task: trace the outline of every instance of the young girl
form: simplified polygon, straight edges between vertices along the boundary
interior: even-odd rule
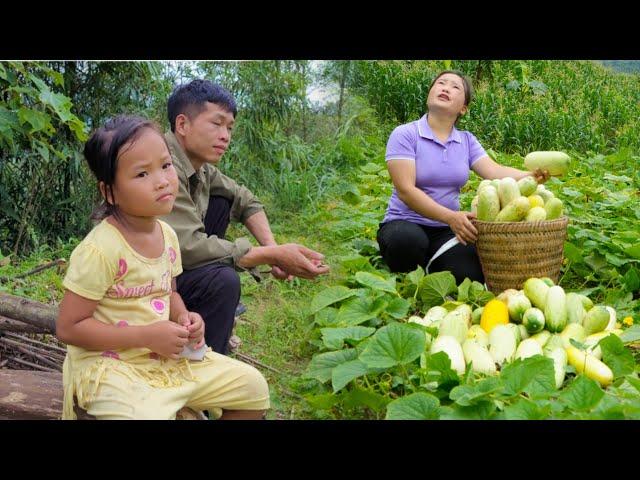
[[[94,133],[85,145],[84,154],[96,178],[104,201],[95,216],[101,220],[73,251],[63,284],[66,289],[57,321],[57,337],[69,346],[63,369],[64,396],[63,419],[75,419],[74,404],[99,419],[174,419],[178,410],[186,406],[224,418],[262,418],[269,405],[268,385],[262,375],[254,367],[208,350],[203,361],[192,361],[179,356],[187,344],[196,349],[204,345],[204,323],[197,313],[187,311],[175,285],[175,277],[182,272],[180,249],[175,232],[165,223],[155,217],[171,212],[177,191],[177,178],[164,137],[152,122],[138,117],[120,116],[108,122]]]
[[[459,71],[445,71],[436,76],[430,87],[427,101],[428,113],[418,120],[398,127],[393,131],[387,143],[386,160],[394,188],[385,216],[380,225],[377,237],[382,257],[392,271],[408,272],[420,265],[425,267],[443,244],[455,237],[460,242],[433,260],[429,272],[450,270],[459,284],[467,277],[484,283],[481,267],[474,245],[478,233],[471,221],[476,214],[459,211],[459,190],[467,182],[470,169],[483,178],[491,179],[511,177],[517,180],[528,175],[534,175],[539,184],[548,179],[548,172],[528,172],[499,165],[490,158],[471,132],[456,130],[455,125],[460,117],[467,113],[472,96],[470,80]]]

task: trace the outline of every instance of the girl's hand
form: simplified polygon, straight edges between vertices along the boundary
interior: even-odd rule
[[[187,327],[172,321],[159,321],[145,327],[146,329],[146,346],[151,350],[165,357],[177,360],[184,347],[189,341],[189,331]]]
[[[538,184],[542,184],[549,180],[550,176],[549,172],[548,170],[536,169],[535,171],[531,173],[531,174],[537,182]]]
[[[205,324],[201,316],[196,312],[184,312],[178,316],[177,322],[187,328],[189,333],[188,343],[192,345],[194,349],[200,348],[204,343]]]
[[[448,223],[454,233],[461,244],[467,245],[467,242],[471,243],[475,243],[477,236],[477,230],[471,222],[470,220],[476,218],[476,214],[471,212],[456,211],[451,213]]]

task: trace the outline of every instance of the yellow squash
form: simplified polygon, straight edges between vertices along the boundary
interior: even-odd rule
[[[504,302],[496,299],[493,299],[486,304],[482,313],[480,323],[481,328],[489,334],[495,326],[509,323],[509,314],[507,306]]]

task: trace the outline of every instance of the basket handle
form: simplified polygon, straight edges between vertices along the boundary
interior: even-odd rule
[[[453,237],[440,247],[433,256],[428,263],[425,269],[426,273],[429,274],[429,268],[432,262],[447,251],[452,248],[459,243],[460,243],[457,237]]]

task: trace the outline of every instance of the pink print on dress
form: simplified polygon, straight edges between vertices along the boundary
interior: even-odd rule
[[[171,263],[175,263],[176,258],[177,256],[175,249],[173,247],[169,247],[168,252]]]
[[[119,360],[120,359],[119,355],[115,352],[111,351],[104,351],[101,356],[115,359]]]
[[[116,327],[125,327],[129,325],[127,321],[123,320],[121,320],[116,323]]]
[[[119,266],[117,276],[116,278],[120,278],[124,276],[126,274],[127,270],[127,264],[125,260],[126,259],[120,258],[119,261]]]
[[[152,299],[151,301],[151,305],[153,309],[156,313],[161,314],[165,311],[166,306],[164,301],[160,299]]]

